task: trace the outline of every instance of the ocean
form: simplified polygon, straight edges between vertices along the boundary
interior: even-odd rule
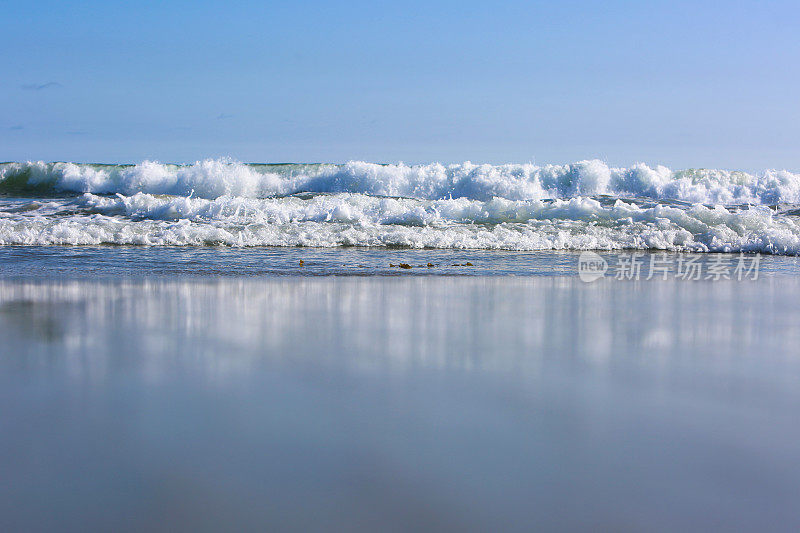
[[[753,174],[716,170],[673,171],[662,167],[613,168],[598,160],[566,165],[389,165],[373,164],[257,165],[209,159],[190,165],[101,165],[29,162],[0,165],[0,531],[173,530],[477,531],[500,530],[794,531],[800,527],[796,498],[800,490],[800,350],[800,210],[800,175],[778,170]]]
[[[361,162],[307,165],[253,165],[224,160],[205,160],[187,166],[144,162],[137,165],[99,165],[33,162],[0,164],[0,244],[39,245],[189,245],[334,247],[339,246],[433,249],[532,250],[608,250],[631,249],[701,252],[736,252],[795,255],[800,251],[800,176],[786,171],[765,171],[759,174],[701,169],[674,171],[661,166],[610,167],[599,160],[563,165],[510,164],[493,166],[472,164],[384,165]]]

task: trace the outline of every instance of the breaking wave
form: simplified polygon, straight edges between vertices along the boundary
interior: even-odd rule
[[[270,165],[248,164],[222,159],[209,159],[189,165],[171,165],[148,161],[135,165],[100,165],[33,162],[0,164],[0,192],[31,193],[83,193],[131,195],[137,193],[180,195],[212,199],[224,196],[263,198],[307,192],[343,192],[425,199],[465,198],[484,201],[496,198],[519,200],[603,195],[671,200],[710,204],[759,204],[800,203],[800,175],[781,170],[769,170],[755,175],[737,171],[698,169],[674,171],[662,166],[650,167],[641,163],[628,168],[611,167],[597,160],[561,165],[508,164],[496,165],[465,163],[449,165],[438,164],[414,165],[395,164],[387,165],[353,161],[340,165],[327,164],[307,165]]]
[[[188,166],[146,162],[136,165],[96,165],[34,162],[0,164],[0,244],[31,245],[71,244],[283,246],[389,246],[431,248],[534,250],[645,249],[705,252],[753,252],[800,255],[800,176],[786,171],[767,171],[757,174],[719,170],[672,170],[640,164],[629,168],[613,168],[600,161],[585,161],[568,165],[509,164],[505,165],[382,165],[362,162],[304,165],[254,165],[225,160],[205,160]]]

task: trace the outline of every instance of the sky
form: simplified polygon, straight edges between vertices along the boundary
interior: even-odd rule
[[[800,169],[800,2],[590,2],[586,1],[518,2],[359,2],[118,2],[2,1],[0,61],[0,161],[63,160],[82,162],[191,162],[211,156],[250,162],[338,162],[357,159],[378,162],[512,162],[561,163],[597,158],[619,166],[642,162],[679,168],[704,167],[755,170],[769,168]]]

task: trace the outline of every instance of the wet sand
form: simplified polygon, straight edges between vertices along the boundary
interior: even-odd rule
[[[768,275],[756,282],[600,281],[588,284],[573,277],[291,277],[118,280],[0,280],[0,405],[0,530],[89,529],[409,530],[566,529],[637,530],[794,530],[800,525],[796,496],[800,492],[799,347],[800,279]]]

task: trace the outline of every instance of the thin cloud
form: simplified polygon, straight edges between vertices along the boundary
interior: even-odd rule
[[[54,81],[44,83],[40,84],[27,84],[22,86],[23,89],[26,90],[38,91],[55,88],[60,88],[64,86],[61,83]]]

